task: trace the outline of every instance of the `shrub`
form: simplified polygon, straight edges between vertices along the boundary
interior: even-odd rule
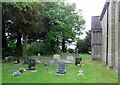
[[[75,51],[73,49],[69,48],[68,51],[69,53],[73,53]]]
[[[28,44],[27,49],[27,54],[30,55],[35,55],[39,53],[42,55],[44,54],[48,54],[49,53],[49,49],[45,43],[43,42],[39,42],[35,41],[37,42],[33,42],[30,44]]]

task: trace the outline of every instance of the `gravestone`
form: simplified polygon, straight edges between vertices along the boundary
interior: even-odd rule
[[[5,63],[6,62],[9,62],[14,61],[14,57],[7,54],[4,58]]]
[[[66,73],[66,63],[63,61],[59,61],[58,64],[58,69],[56,71],[56,75],[65,75]]]
[[[28,69],[26,70],[36,70],[36,66],[35,68],[36,64],[36,63],[34,59],[30,59],[28,65]]]
[[[6,56],[5,58],[5,62],[8,62],[6,61],[10,62],[10,56]]]
[[[54,53],[53,58],[54,63],[58,63],[61,59],[60,60],[60,55],[59,54],[55,54]]]
[[[49,66],[50,64],[50,60],[46,60],[44,63],[45,66]]]
[[[41,57],[41,55],[42,54],[38,53],[38,57]]]
[[[74,57],[72,56],[68,56],[66,59],[66,60],[72,62],[70,63],[74,62]]]
[[[75,63],[75,65],[81,64],[80,63],[81,60],[82,62],[82,58],[76,58]]]

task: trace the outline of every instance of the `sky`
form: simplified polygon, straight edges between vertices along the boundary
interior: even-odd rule
[[[87,31],[91,29],[91,17],[93,16],[97,16],[101,15],[102,10],[106,1],[107,0],[67,0],[67,2],[72,3],[76,3],[77,9],[81,9],[82,10],[82,14],[84,18],[86,21],[85,27],[86,27],[85,31]],[[80,37],[82,40],[85,36],[85,33],[81,36]]]

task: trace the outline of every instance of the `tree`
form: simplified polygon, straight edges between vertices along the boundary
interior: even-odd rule
[[[79,53],[89,53],[90,50],[91,52],[91,31],[89,30],[90,31],[86,31],[86,37],[83,39],[79,39],[77,42],[77,46]]]
[[[55,48],[54,46],[59,47],[57,46],[59,46],[59,41],[63,42],[61,43],[62,45],[62,51],[65,52],[66,50],[65,41],[69,38],[73,38],[71,39],[75,38],[76,33],[77,34],[80,34],[82,29],[83,29],[83,27],[85,23],[85,21],[81,15],[79,15],[75,12],[75,8],[76,8],[75,4],[67,4],[63,2],[58,2],[60,3],[51,2],[53,3],[46,3],[47,10],[46,8],[46,14],[49,18],[51,20],[50,23],[51,24],[50,31],[46,37],[46,41],[48,45],[52,45],[51,46],[51,47]],[[55,45],[53,46],[52,46],[53,43]]]
[[[12,35],[17,37],[16,50],[15,48],[16,53],[14,53],[18,56],[22,55],[22,45],[21,47],[22,40],[21,42],[22,34],[24,38],[22,39],[24,39],[23,50],[23,56],[25,56],[26,52],[27,40],[27,36],[31,34],[32,33],[40,34],[43,31],[42,26],[41,20],[42,20],[41,18],[43,13],[44,7],[43,3],[27,3],[21,2],[17,2],[15,3],[5,3],[1,4],[3,5],[3,22],[5,22],[9,20],[11,20],[13,23],[11,28],[10,26],[7,30],[11,37]],[[2,25],[5,26],[5,24]]]
[[[87,52],[91,51],[91,30],[87,30],[89,31],[86,31],[86,36],[84,40],[85,45],[86,43],[87,48]]]
[[[25,56],[27,53],[27,49],[26,51],[28,41],[29,43],[30,44],[38,40],[40,41],[43,40],[45,44],[45,46],[48,46],[48,49],[51,49],[51,52],[58,52],[60,44],[62,47],[62,51],[65,52],[65,47],[66,49],[65,42],[66,42],[68,38],[70,38],[74,39],[76,34],[81,34],[81,30],[83,30],[83,27],[85,23],[85,21],[82,16],[83,15],[78,15],[75,10],[76,7],[75,4],[67,4],[63,2],[54,2],[48,3],[50,2],[38,3],[31,3],[17,2],[7,3],[9,2],[1,4],[3,5],[3,17],[2,22],[3,20],[3,39],[2,37],[4,44],[3,43],[4,48],[6,48],[8,47],[15,51],[16,56],[21,56],[21,55]],[[13,22],[9,24],[7,24],[5,23],[9,21]],[[11,46],[10,45],[11,43],[15,43]]]

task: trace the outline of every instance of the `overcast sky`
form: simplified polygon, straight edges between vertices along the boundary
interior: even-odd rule
[[[91,16],[96,16],[101,15],[102,10],[104,5],[106,1],[107,0],[67,0],[67,2],[72,3],[76,3],[77,8],[82,10],[82,14],[84,18],[86,21],[86,29],[84,30],[90,30],[91,28]],[[84,35],[79,38],[82,38],[86,35]]]

